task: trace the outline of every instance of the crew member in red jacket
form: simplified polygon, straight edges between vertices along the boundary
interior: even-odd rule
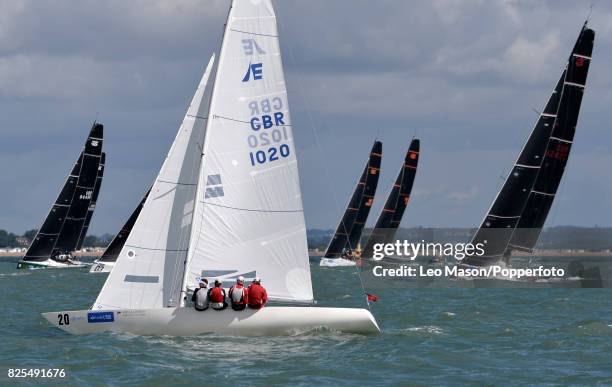
[[[225,302],[226,296],[225,290],[222,287],[222,281],[216,278],[214,287],[208,291],[209,304],[211,308],[218,311],[226,309],[228,305],[226,301]]]
[[[256,309],[263,308],[267,301],[267,293],[265,288],[261,284],[261,280],[257,276],[253,281],[248,288],[248,304],[249,308]]]
[[[248,290],[244,286],[244,277],[240,276],[236,281],[236,284],[231,287],[229,291],[229,296],[231,304],[232,309],[238,311],[244,310],[248,302]]]

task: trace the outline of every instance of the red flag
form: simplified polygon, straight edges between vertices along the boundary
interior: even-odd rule
[[[372,301],[374,302],[378,301],[379,297],[375,295],[369,294],[366,293],[368,301]]]

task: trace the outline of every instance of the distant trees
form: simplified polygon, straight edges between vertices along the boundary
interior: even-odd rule
[[[0,248],[7,247],[12,247],[17,246],[17,242],[16,241],[17,235],[10,233],[5,230],[0,230]]]
[[[34,239],[38,231],[37,229],[27,230],[23,235],[23,237],[27,238],[30,240]]]
[[[4,248],[23,247],[17,242],[17,238],[23,237],[30,241],[34,239],[36,235],[38,230],[36,229],[27,230],[20,236],[2,229],[0,229],[0,248]],[[106,247],[110,242],[114,236],[110,234],[103,234],[102,236],[90,235],[86,237],[83,246],[86,247]]]
[[[90,235],[86,236],[83,245],[83,247],[107,247],[110,242],[111,239],[112,241],[112,237],[111,235],[109,239],[109,234],[105,234],[100,237],[99,237],[95,235]]]

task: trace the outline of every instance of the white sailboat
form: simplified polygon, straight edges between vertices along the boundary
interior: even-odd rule
[[[277,335],[321,327],[355,333],[379,333],[376,321],[367,309],[323,308],[308,306],[268,306],[259,310],[235,311],[231,310],[199,312],[186,304],[187,296],[200,277],[227,279],[260,277],[271,302],[312,304],[313,296],[298,171],[274,10],[270,0],[233,0],[226,26],[207,115],[203,100],[204,90],[212,64],[212,59],[204,75],[181,127],[139,216],[107,280],[91,310],[42,313],[54,325],[70,333],[81,334],[104,331],[116,331],[147,335],[192,335],[211,332],[244,335]]]

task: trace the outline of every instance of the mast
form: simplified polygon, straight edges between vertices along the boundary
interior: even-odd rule
[[[327,247],[324,256],[326,258],[338,258],[342,256],[344,250],[347,246],[351,249],[357,247],[350,243],[349,240],[358,217],[361,207],[366,204],[368,200],[373,200],[372,188],[376,189],[377,180],[379,175],[380,163],[382,155],[382,143],[379,141],[375,141],[370,152],[368,160],[364,168],[360,178],[350,199],[344,214],[339,223],[334,234]],[[369,191],[371,198],[363,198],[366,186],[370,187]],[[376,184],[372,181],[376,178]],[[374,171],[369,169],[374,167]],[[368,176],[372,176],[369,181]]]
[[[472,241],[473,244],[482,243],[486,247],[484,256],[468,256],[462,262],[469,265],[484,266],[508,258],[514,248],[530,251],[535,244],[553,201],[565,167],[573,139],[593,46],[594,32],[586,27],[586,22],[582,29],[565,68],[549,100],[539,118],[526,144]]]
[[[190,235],[188,252],[183,265],[183,274],[181,282],[181,288],[179,299],[179,305],[183,308],[186,304],[186,299],[189,273],[188,270],[189,264],[193,255],[193,251],[192,244],[195,239],[196,227],[194,227],[194,223],[198,220],[194,210],[194,215],[192,219],[191,233]],[[234,0],[232,0],[229,7],[226,20],[221,38],[219,53],[219,60],[214,67],[214,74],[212,86],[207,108],[207,115],[210,116],[211,107],[216,88],[217,70],[222,56],[225,37],[229,22],[229,18],[234,4]],[[206,127],[204,133],[204,142],[202,148],[201,156],[200,171],[202,170],[204,161],[204,153],[208,143],[206,134],[210,125],[211,119],[206,122]],[[202,196],[203,185],[199,178],[196,188],[195,202]],[[214,55],[211,61],[214,60]]]
[[[411,142],[408,150],[395,182],[381,211],[374,228],[365,245],[362,256],[367,257],[372,257],[373,253],[374,244],[381,243],[388,243],[392,241],[399,226],[409,201],[418,165],[420,147],[420,143],[419,139],[414,138]]]

